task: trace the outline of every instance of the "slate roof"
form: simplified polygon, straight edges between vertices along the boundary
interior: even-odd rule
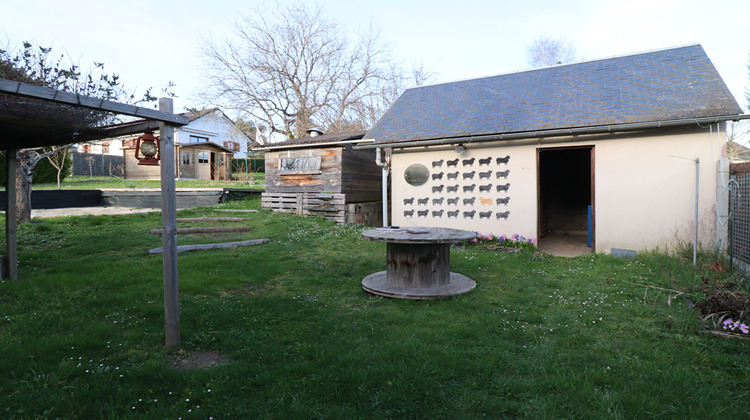
[[[367,131],[359,131],[355,132],[336,133],[328,134],[324,134],[313,137],[303,137],[294,139],[290,139],[283,141],[269,144],[260,148],[265,149],[281,149],[293,147],[298,147],[306,145],[313,147],[319,146],[323,147],[322,143],[326,144],[362,139],[365,135]]]
[[[366,138],[385,143],[469,136],[518,133],[543,130],[604,126],[644,122],[679,120],[699,117],[739,115],[742,111],[700,44],[683,47],[533,70],[477,79],[407,89],[368,133]]]

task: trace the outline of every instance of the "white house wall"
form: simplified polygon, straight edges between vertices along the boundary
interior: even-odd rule
[[[205,115],[191,122],[187,126],[179,127],[175,132],[175,142],[185,144],[190,143],[190,136],[206,137],[211,142],[224,147],[224,141],[231,141],[239,143],[240,151],[233,154],[234,158],[243,159],[247,157],[247,137],[237,129],[235,125],[229,120],[223,116],[221,112],[217,111]]]
[[[700,158],[699,240],[703,246],[715,245],[717,237],[717,193],[725,195],[717,176],[717,163],[721,157],[723,142],[715,130],[712,136],[707,129],[705,133],[672,134],[655,137],[637,137],[545,144],[508,145],[484,147],[469,144],[466,151],[460,154],[449,148],[393,151],[392,160],[392,224],[400,226],[431,226],[460,228],[498,236],[518,234],[528,238],[538,238],[537,149],[582,146],[594,146],[595,188],[595,244],[597,252],[609,252],[611,248],[643,249],[671,249],[678,244],[692,242],[694,223],[696,169],[694,159]],[[414,163],[422,163],[430,172],[428,182],[420,186],[409,185],[404,179],[405,168]],[[719,199],[720,214],[726,214],[726,200]],[[498,191],[497,186],[507,185],[508,191]],[[464,179],[464,174],[474,173],[474,179]],[[486,175],[491,170],[490,177],[479,179],[479,173]],[[448,175],[457,173],[457,179],[448,179]],[[456,166],[447,166],[455,160],[459,159]],[[507,178],[497,177],[507,171]],[[457,185],[458,191],[447,191]],[[507,204],[497,202],[509,198]],[[511,156],[506,164],[502,159]],[[463,191],[473,186],[473,191]]]

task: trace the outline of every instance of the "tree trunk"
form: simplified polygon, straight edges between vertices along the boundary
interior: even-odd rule
[[[16,172],[17,196],[16,209],[16,219],[18,224],[24,223],[30,221],[31,215],[31,187],[34,169],[39,160],[35,151],[17,151],[18,164],[18,168]]]

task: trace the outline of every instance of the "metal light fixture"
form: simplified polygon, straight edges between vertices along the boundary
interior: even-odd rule
[[[140,165],[159,165],[160,156],[159,137],[155,137],[152,131],[148,130],[141,136],[136,139],[135,157]]]
[[[464,145],[462,144],[458,144],[454,149],[456,153],[463,153],[466,149]]]

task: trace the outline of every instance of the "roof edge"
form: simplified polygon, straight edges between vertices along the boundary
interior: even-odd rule
[[[533,138],[569,136],[588,134],[602,134],[679,126],[709,124],[730,121],[736,121],[750,119],[750,114],[734,114],[722,116],[699,117],[675,120],[668,120],[600,126],[595,126],[542,130],[519,132],[445,138],[437,138],[396,142],[385,142],[379,143],[374,139],[362,139],[373,143],[354,147],[357,149],[367,149],[387,147],[396,148],[422,147],[426,146],[454,144],[459,143],[465,144],[509,140],[516,140]]]

